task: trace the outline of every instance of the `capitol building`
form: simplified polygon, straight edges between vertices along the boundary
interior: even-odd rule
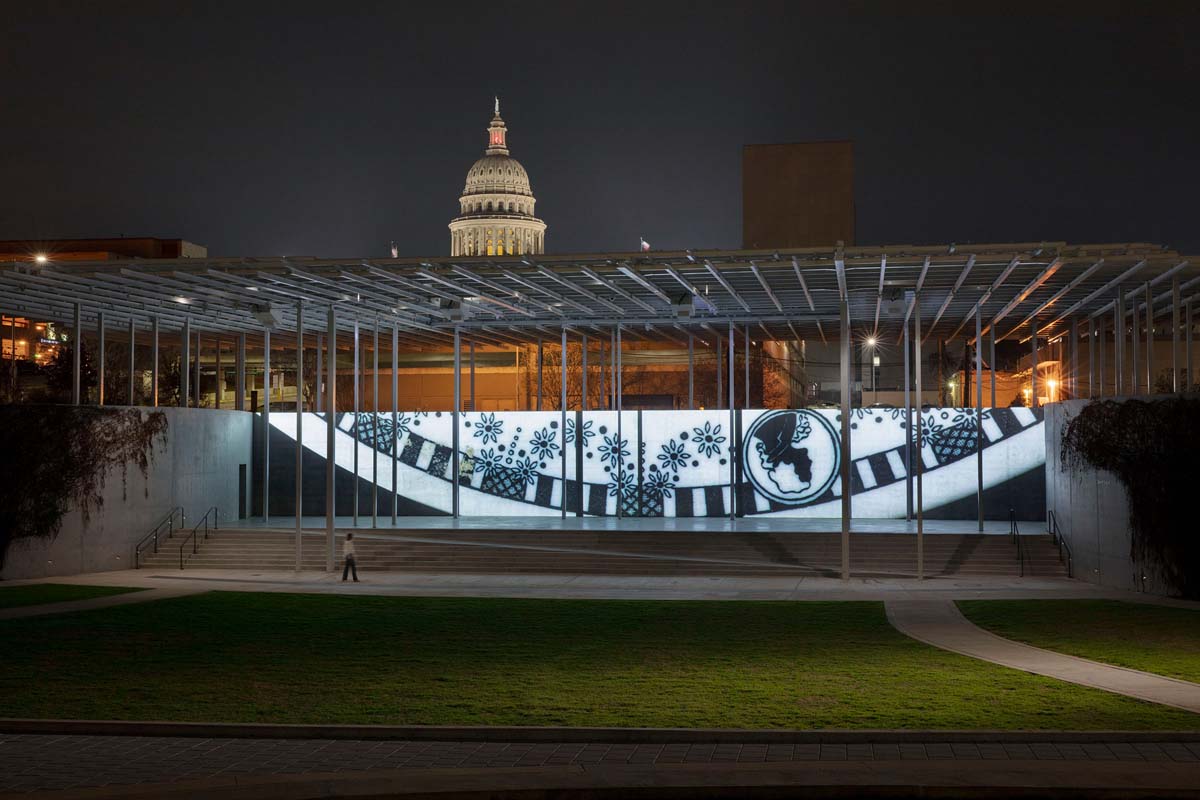
[[[543,253],[546,224],[535,216],[535,202],[527,172],[520,162],[510,156],[507,144],[507,126],[501,117],[497,98],[494,114],[488,129],[488,145],[483,156],[469,169],[460,203],[460,214],[449,223],[452,256],[499,256]]]

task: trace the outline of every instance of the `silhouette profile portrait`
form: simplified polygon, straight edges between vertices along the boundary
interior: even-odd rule
[[[808,421],[795,413],[781,413],[772,417],[754,431],[755,448],[763,468],[771,480],[785,495],[803,492],[810,487],[812,480],[812,463],[807,448],[797,446],[808,437],[811,431]]]

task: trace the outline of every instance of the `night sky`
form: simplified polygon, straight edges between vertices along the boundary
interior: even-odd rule
[[[743,144],[831,139],[855,141],[858,244],[1055,240],[1156,242],[1200,253],[1200,47],[1200,18],[1163,5],[1154,15],[1120,16],[1089,9],[1084,16],[833,15],[802,2],[707,5],[700,3],[320,3],[62,3],[3,0],[0,17],[0,176],[0,239],[143,235],[185,238],[208,246],[212,255],[384,256],[392,239],[404,255],[448,255],[448,230],[468,168],[483,152],[493,93],[499,93],[513,153],[529,170],[551,253],[635,250],[642,235],[657,249],[740,247],[740,157]]]

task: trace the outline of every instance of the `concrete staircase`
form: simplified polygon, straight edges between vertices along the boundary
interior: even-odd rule
[[[359,529],[355,536],[361,571],[397,571],[431,573],[593,574],[660,576],[681,575],[838,576],[840,567],[840,536],[836,533],[621,532],[476,530],[464,531],[394,530],[371,532]],[[222,529],[201,542],[198,554],[185,553],[186,569],[274,571],[295,568],[295,532],[269,529]],[[926,576],[1018,576],[1017,546],[1005,535],[930,534],[925,536]],[[852,533],[849,552],[853,576],[916,576],[916,538],[914,534]],[[1066,577],[1066,570],[1049,535],[1022,536],[1026,577]],[[325,563],[325,534],[307,531],[303,537],[302,569],[323,570]],[[145,569],[179,569],[179,545],[168,539],[158,553],[145,556]]]

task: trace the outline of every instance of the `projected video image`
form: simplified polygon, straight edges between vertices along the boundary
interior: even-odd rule
[[[839,517],[842,491],[840,412],[828,409],[726,411],[610,411],[568,412],[564,425],[560,412],[463,412],[458,421],[460,508],[463,515],[559,515],[565,506],[567,513],[600,516],[685,517],[756,516]],[[906,475],[923,465],[925,508],[946,506],[976,495],[978,422],[974,408],[926,408],[922,412],[922,440],[917,447],[914,419],[903,408],[860,408],[851,412],[850,487],[855,518],[902,518],[906,509]],[[334,456],[339,467],[352,471],[357,447],[359,477],[392,492],[392,452],[397,460],[395,492],[426,507],[448,512],[452,505],[454,421],[450,412],[401,412],[393,425],[391,414],[338,414]],[[1041,409],[1008,408],[983,410],[983,486],[988,490],[1045,466],[1045,448]],[[324,415],[305,414],[303,447],[323,457],[326,449]],[[272,415],[272,426],[295,438],[293,415]]]

